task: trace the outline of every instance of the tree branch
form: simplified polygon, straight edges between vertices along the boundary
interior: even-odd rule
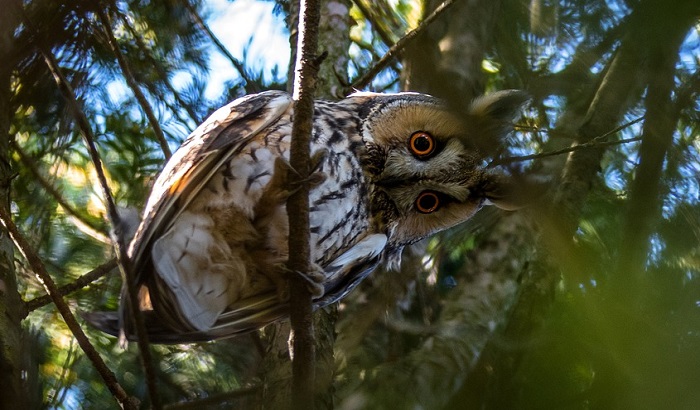
[[[651,52],[648,88],[645,103],[646,118],[642,132],[642,141],[639,151],[639,164],[636,170],[634,179],[631,183],[628,208],[625,220],[618,262],[618,273],[613,277],[617,279],[617,284],[625,287],[638,282],[645,269],[650,243],[649,238],[653,231],[654,224],[661,216],[662,197],[661,192],[661,179],[664,160],[669,149],[673,144],[673,135],[681,112],[673,103],[672,96],[675,90],[675,65],[679,55],[679,49],[687,30],[682,24],[668,35],[672,38]]]
[[[101,7],[97,7],[97,13],[101,23],[104,32],[107,37],[107,41],[110,48],[117,60],[126,81],[146,116],[155,134],[157,140],[166,158],[169,159],[172,155],[163,132],[150,104],[143,93],[139,85],[135,79],[130,67],[120,49],[117,41],[112,31],[111,24],[105,10]]]
[[[57,290],[62,297],[80,289],[105,276],[113,270],[118,267],[116,259],[113,259],[101,265],[82,275],[72,282],[57,288]],[[51,295],[46,295],[40,296],[25,302],[25,306],[27,313],[51,303],[53,300]]]
[[[60,291],[46,270],[44,265],[27,241],[21,234],[11,219],[10,215],[4,208],[0,206],[0,221],[9,233],[17,248],[23,255],[40,282],[46,290],[80,346],[92,363],[117,401],[125,408],[138,409],[139,405],[138,400],[128,395],[121,386],[113,373],[104,362],[81,328],[66,302],[62,299]]]
[[[242,62],[234,57],[215,35],[204,21],[195,8],[190,4],[189,0],[183,0],[185,6],[194,19],[196,24],[204,31],[218,49],[232,64],[246,84],[246,92],[259,92],[260,91],[247,88],[255,83],[248,76],[244,66]]]
[[[632,142],[640,141],[642,137],[636,137],[612,141],[602,141],[607,137],[644,119],[644,117],[639,117],[633,120],[615,128],[587,142],[567,147],[557,150],[549,151],[536,154],[521,156],[506,157],[493,160],[487,167],[494,167],[499,165],[508,164],[515,162],[520,162],[535,159],[539,159],[563,154],[573,152],[584,149],[598,148],[608,146],[624,144]]]
[[[315,345],[313,323],[312,298],[306,279],[301,276],[310,273],[309,218],[309,187],[307,178],[311,171],[310,160],[310,142],[313,129],[314,95],[320,60],[316,54],[318,46],[318,32],[320,17],[320,0],[301,0],[299,7],[299,30],[294,85],[294,113],[290,154],[290,165],[297,173],[291,173],[290,184],[297,188],[286,203],[289,223],[289,257],[287,266],[292,275],[290,279],[290,318],[293,334],[293,361],[292,404],[295,409],[313,409],[315,388]]]
[[[370,23],[379,36],[383,43],[388,47],[393,47],[395,43],[394,43],[389,32],[387,32],[377,19],[377,17],[368,6],[366,6],[362,0],[353,0],[353,4],[358,7],[360,11]]]
[[[186,102],[175,88],[169,79],[168,75],[160,61],[153,57],[153,56],[144,43],[141,37],[134,27],[130,24],[129,20],[122,12],[117,9],[115,11],[119,16],[122,22],[134,39],[138,48],[152,65],[156,72],[158,74],[165,85],[171,92],[178,104],[185,109],[190,117],[195,123],[199,124],[201,120],[191,105]],[[174,109],[175,114],[177,115],[177,113]],[[183,119],[178,116],[178,118]]]
[[[434,21],[454,4],[456,0],[446,0],[441,4],[417,27],[413,30],[409,32],[396,42],[384,55],[380,60],[367,71],[352,83],[346,93],[350,93],[354,90],[364,88],[396,57],[404,50],[407,45],[421,33]]]

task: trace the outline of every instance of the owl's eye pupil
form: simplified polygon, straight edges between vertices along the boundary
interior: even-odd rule
[[[428,156],[434,152],[436,144],[433,135],[423,131],[419,131],[412,134],[409,140],[409,148],[413,155],[420,157],[424,157]]]
[[[440,199],[436,193],[428,191],[425,191],[420,194],[416,200],[415,205],[417,210],[422,213],[430,213],[434,212],[439,208],[440,204]]]

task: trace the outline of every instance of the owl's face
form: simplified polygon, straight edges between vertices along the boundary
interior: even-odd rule
[[[380,226],[388,233],[389,241],[399,246],[411,243],[467,220],[486,202],[508,208],[508,202],[501,196],[504,189],[501,176],[485,169],[485,159],[477,148],[477,140],[490,139],[496,144],[502,133],[512,121],[512,115],[522,103],[522,93],[516,96],[505,93],[474,102],[469,113],[458,114],[446,108],[439,100],[421,94],[404,93],[386,96],[376,96],[364,122],[362,131],[366,149],[363,162],[371,184],[372,210],[378,217]],[[499,125],[493,122],[508,122]]]

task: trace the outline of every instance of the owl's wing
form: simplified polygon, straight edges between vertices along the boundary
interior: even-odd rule
[[[170,291],[163,289],[152,289],[159,282],[155,279],[151,252],[153,243],[169,229],[176,218],[197,195],[220,166],[260,132],[279,119],[292,103],[291,97],[286,93],[279,91],[269,91],[238,99],[216,111],[189,136],[169,160],[155,182],[140,225],[129,247],[128,252],[137,288],[146,283],[152,292]],[[85,318],[96,327],[108,333],[114,334],[115,326],[131,336],[132,331],[127,308],[128,298],[123,288],[119,313],[98,312],[85,314]],[[169,303],[166,296],[140,294],[140,305],[158,301],[161,312],[149,311],[144,312],[150,332],[158,333],[160,328],[164,328],[162,319],[170,319],[178,314],[176,307]],[[176,318],[165,322],[172,324],[180,321]]]
[[[221,165],[259,132],[278,119],[292,105],[292,99],[288,94],[280,91],[268,91],[238,99],[216,111],[192,133],[170,159],[156,180],[145,209],[143,219],[129,248],[129,254],[137,274],[153,239],[166,230],[174,219],[196,196]]]
[[[323,296],[314,302],[315,306],[320,307],[325,306],[341,299],[353,289],[370,273],[375,269],[380,262],[387,240],[387,236],[383,234],[369,234],[337,258],[330,262],[324,269],[326,277],[324,284],[325,291]]]
[[[149,334],[150,341],[154,343],[182,343],[199,342],[230,337],[259,329],[273,322],[286,318],[289,313],[289,305],[280,301],[277,293],[273,291],[267,293],[239,300],[226,309],[211,328],[204,331],[175,331],[170,327],[153,311],[143,312]],[[387,240],[385,234],[372,234],[367,236],[331,262],[324,269],[327,278],[324,284],[325,294],[313,302],[314,308],[319,308],[330,304],[342,298],[356,286],[380,263]],[[110,334],[117,335],[120,331],[116,315],[103,312],[97,312],[82,315],[93,325]],[[133,338],[134,334],[128,334],[128,338]]]

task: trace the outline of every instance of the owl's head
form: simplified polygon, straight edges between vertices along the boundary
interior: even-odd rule
[[[465,221],[485,204],[492,204],[505,209],[513,209],[508,193],[509,178],[485,168],[488,146],[497,146],[504,135],[511,131],[514,118],[527,97],[523,92],[510,90],[494,93],[475,100],[467,113],[455,113],[436,98],[416,93],[384,94],[360,94],[355,97],[367,100],[361,105],[362,135],[366,150],[363,156],[363,166],[369,179],[372,211],[389,234],[390,241],[397,245],[408,244]]]

